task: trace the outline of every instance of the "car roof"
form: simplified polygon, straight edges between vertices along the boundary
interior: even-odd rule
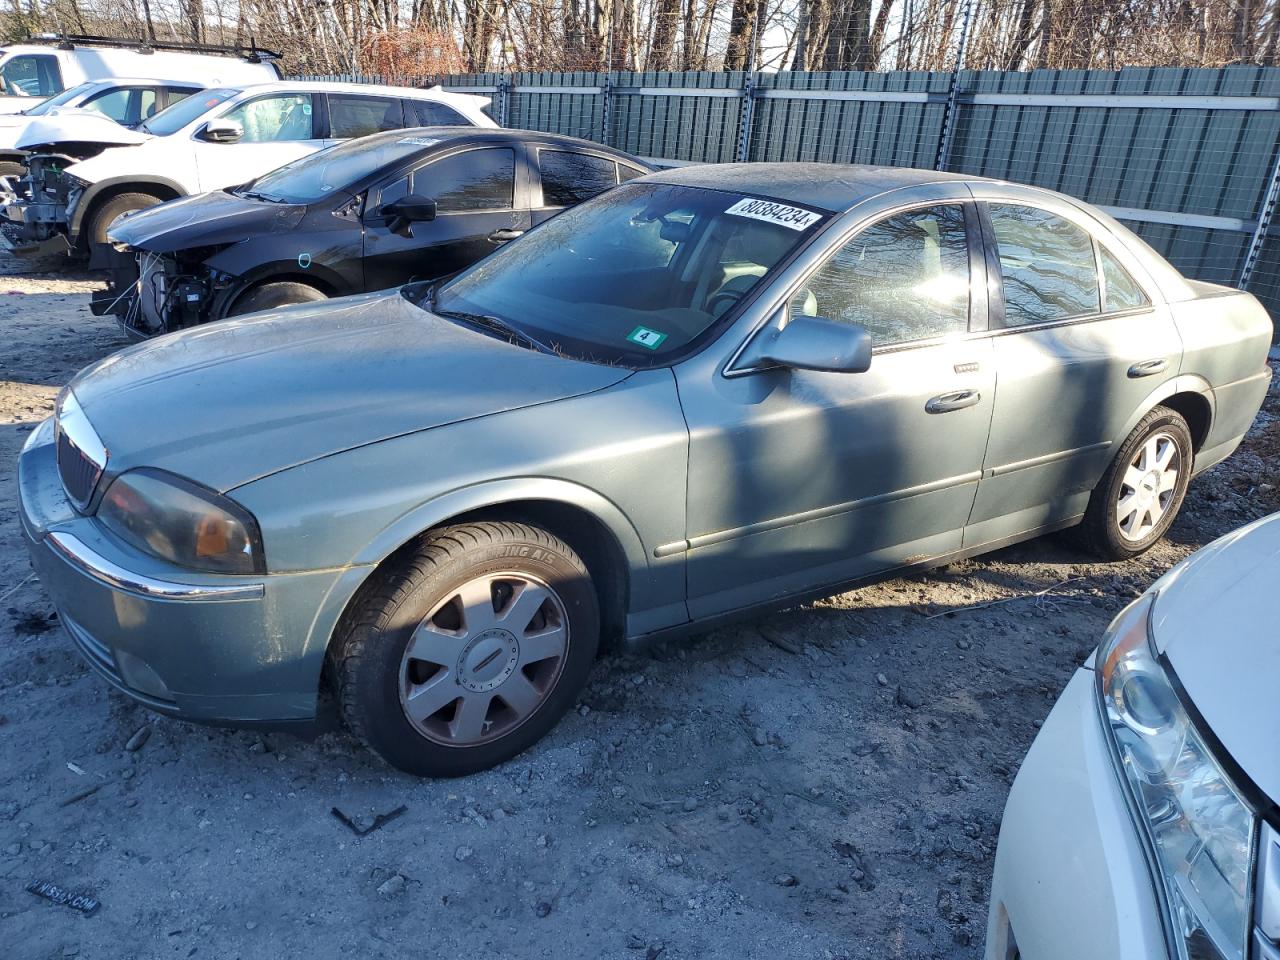
[[[322,91],[372,95],[387,94],[413,99],[423,99],[466,102],[487,101],[487,98],[471,94],[463,94],[446,91],[438,85],[430,88],[422,88],[333,81],[280,80],[261,83],[227,83],[224,87],[258,93],[299,91]]]
[[[491,143],[518,142],[531,142],[578,150],[589,150],[609,155],[647,169],[653,169],[651,164],[622,150],[592,141],[565,135],[529,130],[505,128],[489,128],[466,125],[436,126],[418,126],[381,132],[362,139],[399,140],[408,137],[419,137],[423,139],[423,150],[430,149],[445,141],[464,140]]]
[[[753,194],[835,212],[842,212],[869,198],[900,188],[939,182],[975,182],[986,178],[930,170],[883,166],[795,162],[703,164],[676,167],[646,176],[643,180]]]

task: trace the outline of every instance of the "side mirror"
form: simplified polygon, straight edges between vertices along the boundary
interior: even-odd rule
[[[831,372],[851,373],[864,372],[871,366],[872,344],[870,334],[860,326],[818,317],[801,315],[793,317],[782,327],[772,326],[764,331],[743,358],[748,363],[770,363],[789,368]]]
[[[198,134],[200,139],[213,143],[236,143],[244,137],[244,128],[239,122],[223,118],[209,121]]]
[[[386,220],[388,227],[392,232],[406,236],[411,236],[411,223],[433,221],[437,214],[437,206],[435,200],[416,194],[409,194],[380,207],[379,212]]]

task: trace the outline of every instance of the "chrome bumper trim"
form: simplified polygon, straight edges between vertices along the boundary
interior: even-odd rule
[[[47,535],[50,544],[67,560],[85,574],[107,585],[123,591],[150,599],[196,601],[224,601],[261,599],[266,592],[263,583],[209,584],[195,584],[158,580],[130,572],[97,553],[72,534],[55,530]]]

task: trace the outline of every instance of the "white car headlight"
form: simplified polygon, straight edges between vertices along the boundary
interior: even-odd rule
[[[1158,894],[1165,905],[1170,946],[1181,960],[1244,960],[1250,927],[1256,815],[1201,737],[1154,650],[1149,634],[1151,610],[1156,598],[1149,593],[1115,618],[1097,654],[1098,692],[1104,721],[1130,805],[1163,888]]]

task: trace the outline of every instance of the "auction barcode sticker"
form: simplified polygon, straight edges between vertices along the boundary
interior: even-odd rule
[[[744,198],[731,206],[725,212],[732,215],[747,217],[776,224],[797,231],[803,231],[822,218],[820,214],[801,208],[760,199]]]

